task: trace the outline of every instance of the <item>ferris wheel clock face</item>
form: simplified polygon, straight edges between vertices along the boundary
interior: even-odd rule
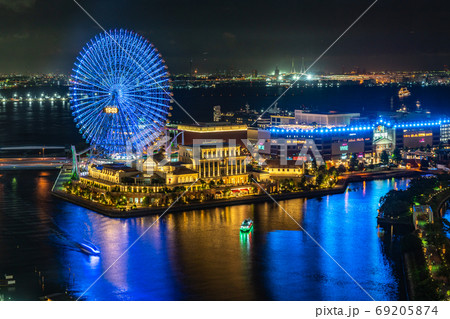
[[[72,111],[76,125],[85,140],[105,155],[120,157],[130,153],[139,153],[159,136],[167,120],[171,98],[168,74],[164,62],[157,50],[150,42],[138,34],[124,30],[112,30],[95,36],[81,51],[75,63],[71,79]]]

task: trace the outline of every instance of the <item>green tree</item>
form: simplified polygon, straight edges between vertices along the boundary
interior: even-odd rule
[[[392,155],[392,158],[395,163],[398,164],[400,163],[402,159],[402,155],[400,150],[399,148],[395,148]]]
[[[363,162],[359,162],[358,165],[358,170],[360,171],[364,171],[365,167],[364,163]]]
[[[389,156],[386,150],[385,150],[381,153],[380,160],[383,165],[387,165],[389,162]]]
[[[429,162],[426,158],[422,158],[420,163],[421,169],[425,169],[429,167]]]
[[[150,198],[147,196],[143,198],[142,204],[144,207],[148,207],[150,204]]]
[[[338,172],[341,173],[341,174],[346,172],[347,170],[344,165],[341,164],[338,168]]]
[[[349,165],[349,170],[352,171],[353,171],[358,164],[358,158],[356,153],[352,153],[350,158]]]
[[[339,173],[337,169],[335,169],[337,168],[333,166],[328,170],[328,174],[331,176],[336,177],[334,178],[338,177]]]

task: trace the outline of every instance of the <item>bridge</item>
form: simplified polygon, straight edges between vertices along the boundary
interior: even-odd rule
[[[66,149],[66,147],[64,146],[50,146],[44,145],[38,146],[35,145],[31,146],[14,146],[0,147],[0,151],[10,151],[29,150],[40,150],[45,149],[49,150],[49,149],[53,150],[60,149]]]
[[[32,169],[60,169],[65,164],[72,164],[72,173],[79,177],[78,163],[80,156],[92,150],[91,146],[81,151],[76,152],[75,146],[68,147],[64,146],[33,145],[32,145],[30,146],[12,146],[0,147],[0,151],[22,151],[37,150],[42,151],[42,156],[34,157],[6,157],[0,158],[0,170]],[[45,150],[70,150],[72,154],[71,158],[65,157],[45,156]],[[90,156],[92,157],[92,152]]]
[[[69,149],[65,146],[41,145],[28,145],[26,146],[6,146],[0,147],[0,151],[8,152],[21,151],[34,151],[32,150],[42,151],[42,156],[22,157],[4,157],[0,158],[0,170],[30,169],[57,169],[63,166],[62,165],[70,162],[70,160],[64,157],[45,156],[45,150],[64,150]]]
[[[0,158],[0,170],[30,169],[57,169],[61,168],[65,164],[70,163],[71,160],[64,157],[41,157],[37,158]]]

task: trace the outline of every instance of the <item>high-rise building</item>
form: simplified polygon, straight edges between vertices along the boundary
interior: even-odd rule
[[[278,78],[280,74],[280,70],[278,68],[278,66],[277,66],[274,73],[275,77]]]
[[[447,124],[441,124],[440,131],[440,140],[442,143],[447,145],[450,144],[450,124],[446,123]]]

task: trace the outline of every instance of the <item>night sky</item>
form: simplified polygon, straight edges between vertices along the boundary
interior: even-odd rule
[[[283,71],[289,71],[293,57],[298,69],[304,55],[306,67],[329,46],[373,1],[369,0],[322,0],[296,1],[242,0],[213,1],[173,0],[169,1],[133,0],[78,0],[105,28],[125,28],[136,31],[154,43],[165,59],[172,74],[188,72],[190,58],[199,72],[213,72],[230,69],[246,72],[256,69],[261,73],[272,73],[276,65]],[[393,70],[440,70],[450,63],[450,1],[379,0],[377,4],[360,20],[312,70],[316,72],[335,72],[348,71],[356,67],[370,71]],[[72,0],[0,0],[0,73],[15,72],[55,72],[70,73],[73,62],[79,51],[90,38],[101,31]]]

